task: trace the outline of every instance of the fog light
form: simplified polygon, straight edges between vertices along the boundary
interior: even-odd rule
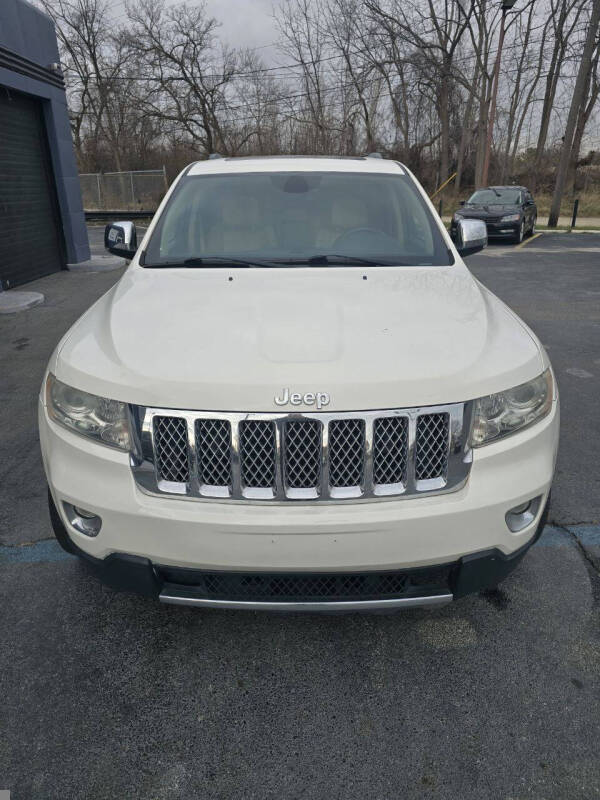
[[[76,514],[86,519],[92,519],[96,517],[96,515],[92,512],[84,510],[77,506],[73,506],[73,508]]]
[[[540,508],[542,497],[539,496],[514,507],[507,512],[505,516],[506,523],[511,532],[515,533],[521,531],[533,522]]]
[[[72,527],[79,532],[87,536],[92,537],[97,536],[100,531],[102,525],[102,521],[100,517],[92,512],[66,502],[62,502],[67,517]]]

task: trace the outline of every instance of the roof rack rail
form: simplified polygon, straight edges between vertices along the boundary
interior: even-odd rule
[[[209,160],[216,159],[221,159],[224,157],[219,153],[215,152],[209,154],[208,157]]]
[[[379,152],[370,152],[372,153],[368,153],[366,157],[369,158],[376,158],[383,159],[383,155]]]

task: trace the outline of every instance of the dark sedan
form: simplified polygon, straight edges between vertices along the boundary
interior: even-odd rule
[[[526,235],[534,235],[537,217],[537,207],[529,190],[521,186],[492,186],[476,190],[472,196],[465,202],[461,202],[461,208],[453,215],[450,231],[453,241],[456,237],[457,223],[461,218],[473,218],[485,221],[487,228],[488,238],[507,238],[516,243],[520,243]]]

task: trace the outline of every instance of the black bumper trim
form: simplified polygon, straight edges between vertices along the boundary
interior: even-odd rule
[[[57,540],[66,551],[82,558],[89,566],[92,573],[104,583],[118,591],[132,592],[157,599],[163,590],[189,595],[193,586],[195,596],[200,598],[207,595],[194,586],[194,577],[211,575],[227,577],[235,573],[162,566],[153,564],[149,559],[134,555],[119,553],[113,553],[104,559],[96,559],[78,547],[70,538],[56,509],[52,496],[48,491],[50,517]],[[496,548],[486,550],[465,556],[453,563],[437,564],[430,567],[375,573],[379,575],[406,575],[410,581],[418,581],[419,576],[425,577],[428,572],[444,574],[443,581],[436,586],[427,585],[428,595],[434,596],[450,591],[455,599],[496,586],[512,572],[528,550],[540,537],[547,520],[549,505],[549,497],[534,534],[528,542],[513,553],[506,555]],[[294,575],[300,578],[324,573],[280,573],[289,576]],[[367,572],[345,573],[350,577],[369,576]],[[414,587],[407,593],[398,594],[398,597],[410,597],[411,593],[418,594]],[[372,595],[351,598],[355,601],[374,599]],[[280,600],[295,602],[291,596]],[[267,574],[255,572],[256,577]]]

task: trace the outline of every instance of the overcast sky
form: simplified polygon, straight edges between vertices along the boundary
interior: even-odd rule
[[[233,46],[256,48],[271,44],[276,40],[277,34],[272,16],[273,5],[287,0],[205,0],[208,13],[221,23],[220,34],[222,40]],[[121,20],[125,18],[125,0],[112,0],[108,5],[110,16]],[[275,56],[273,47],[261,49],[260,54],[265,61],[272,61]],[[181,0],[164,0],[165,5],[172,5]],[[187,0],[193,5],[199,4],[199,0]]]
[[[277,37],[272,16],[273,0],[206,0],[207,11],[222,23],[221,33],[223,39],[232,45],[239,46],[257,47],[272,43]],[[263,55],[266,59],[272,51],[272,47],[265,50]]]

